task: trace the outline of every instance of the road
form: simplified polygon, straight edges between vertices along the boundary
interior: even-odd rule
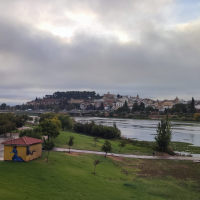
[[[163,160],[161,159],[168,160],[181,160],[196,161],[196,162],[200,161],[200,158],[191,157],[177,156],[152,156],[140,155],[136,155],[120,154],[109,153],[106,155],[110,156],[123,157],[131,158],[142,159],[156,159],[156,160],[160,159]],[[91,154],[105,155],[105,153],[104,152],[92,151],[84,150],[70,149],[71,153],[72,152],[84,153]],[[68,152],[69,150],[69,149],[63,148],[54,148],[53,151],[62,152]]]

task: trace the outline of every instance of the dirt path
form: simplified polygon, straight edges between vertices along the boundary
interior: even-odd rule
[[[198,158],[192,157],[176,156],[152,156],[140,155],[136,155],[120,154],[109,153],[106,155],[110,156],[121,157],[133,158],[140,159],[154,159],[159,160],[157,159],[172,160],[187,160],[196,161],[200,161],[200,159]],[[92,154],[105,155],[105,153],[104,152],[92,151],[84,150],[70,149],[71,152],[84,153]],[[62,152],[68,152],[69,150],[65,148],[54,148],[53,151]]]

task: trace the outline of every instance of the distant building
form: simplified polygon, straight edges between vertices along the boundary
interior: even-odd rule
[[[167,109],[171,109],[173,107],[173,103],[171,102],[164,102],[163,105],[164,110],[166,108]]]
[[[80,104],[84,102],[84,100],[82,99],[76,99],[70,98],[72,99],[68,102],[72,104],[74,104],[72,103]]]
[[[104,100],[109,99],[116,99],[116,95],[112,94],[111,95],[108,91],[108,93],[103,95],[103,98]]]

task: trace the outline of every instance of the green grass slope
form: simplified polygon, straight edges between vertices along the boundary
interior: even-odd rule
[[[199,200],[200,196],[198,188],[194,181],[181,181],[171,177],[155,177],[149,178],[137,177],[137,174],[140,170],[141,160],[129,159],[124,159],[120,161],[114,160],[97,155],[75,154],[69,154],[61,152],[50,152],[50,162],[46,164],[44,156],[38,159],[27,163],[7,162],[9,161],[0,162],[0,199],[3,200],[59,200],[100,200],[104,199],[111,200],[125,200],[134,199],[141,200],[145,199],[152,200],[161,200],[165,199],[178,200],[188,199]],[[96,169],[96,175],[92,174],[94,167],[93,163],[95,159],[99,159],[100,163]],[[176,165],[180,163],[177,161]]]
[[[105,140],[105,139],[100,138],[96,144],[96,147],[95,144],[94,137],[78,133],[75,133],[71,131],[61,131],[59,137],[58,136],[55,140],[55,146],[61,148],[68,148],[67,142],[69,141],[69,137],[72,136],[74,136],[74,145],[72,148],[76,149],[87,150],[97,151],[101,151],[101,148]],[[153,150],[152,149],[147,147],[143,147],[135,146],[131,144],[127,144],[124,148],[121,149],[121,152],[119,152],[120,147],[117,145],[121,142],[120,141],[116,139],[117,140],[107,140],[111,142],[112,148],[112,152],[114,153],[133,154],[152,155]]]

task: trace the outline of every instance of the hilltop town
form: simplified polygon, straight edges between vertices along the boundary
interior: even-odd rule
[[[186,101],[177,97],[171,100],[167,99],[163,100],[155,100],[148,98],[140,98],[139,95],[135,96],[114,94],[107,93],[102,96],[93,92],[57,92],[52,95],[46,95],[42,98],[36,98],[36,99],[26,103],[27,108],[32,109],[52,109],[56,105],[62,110],[101,110],[114,111],[124,106],[125,102],[128,108],[133,111],[134,105],[142,106],[140,107],[142,108],[134,111],[143,111],[145,108],[151,111],[163,112],[167,109],[171,109],[177,104],[181,104],[185,106],[192,101]],[[195,101],[195,108],[199,110],[200,106],[199,101]],[[77,98],[81,96],[83,98]]]

